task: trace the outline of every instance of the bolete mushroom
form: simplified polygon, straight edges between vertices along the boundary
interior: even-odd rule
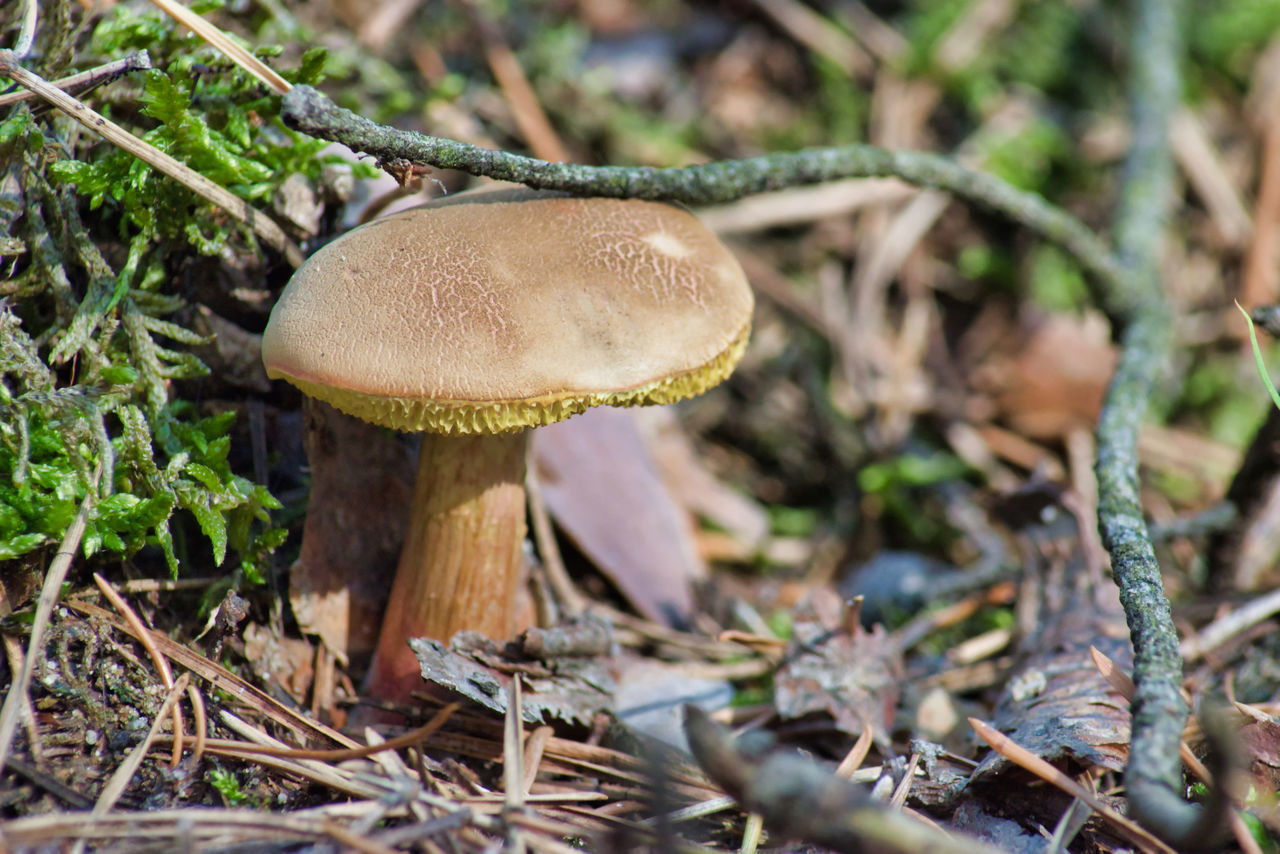
[[[410,523],[367,684],[373,695],[402,700],[421,678],[407,638],[420,635],[444,641],[465,628],[505,641],[521,628],[515,625],[525,531],[526,429],[567,418],[594,406],[663,404],[701,393],[730,374],[747,346],[753,296],[735,258],[693,215],[678,206],[644,201],[583,198],[517,188],[465,193],[374,221],[350,231],[319,250],[294,274],[273,310],[261,345],[267,372],[350,414],[394,429],[424,432]]]

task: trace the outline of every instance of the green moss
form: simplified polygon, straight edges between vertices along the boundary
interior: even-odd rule
[[[195,554],[185,532],[199,531],[214,565],[223,566],[233,554],[242,577],[262,579],[270,552],[284,537],[268,516],[279,504],[264,487],[234,473],[228,459],[235,413],[201,418],[181,381],[209,374],[191,349],[206,339],[181,325],[193,256],[257,258],[264,268],[279,262],[222,211],[51,110],[35,115],[21,106],[0,122],[0,150],[19,191],[0,198],[0,248],[13,259],[8,303],[0,303],[0,560],[20,557],[55,545],[87,496],[90,508],[82,553],[128,557],[147,546],[155,546],[176,575],[182,555]],[[258,84],[164,16],[121,6],[102,17],[75,60],[83,68],[145,48],[159,69],[114,84],[111,104],[89,102],[131,132],[264,210],[284,181],[297,174],[316,182],[325,163],[321,143],[294,133],[272,118],[278,110]],[[286,75],[300,82],[317,82],[326,62],[324,51],[312,50]]]
[[[1027,282],[1033,301],[1048,311],[1076,311],[1089,304],[1089,289],[1082,271],[1067,254],[1052,245],[1042,244],[1031,251],[1029,258],[1030,266]]]
[[[1265,46],[1280,27],[1280,0],[1217,0],[1197,4],[1196,25],[1188,31],[1190,47],[1196,55],[1231,75],[1247,77],[1252,65],[1252,58]]]

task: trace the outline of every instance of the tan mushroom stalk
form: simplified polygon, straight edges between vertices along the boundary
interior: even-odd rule
[[[519,188],[463,194],[358,227],[315,253],[290,281],[273,310],[262,343],[267,372],[352,415],[400,430],[425,431],[409,528],[368,682],[371,694],[402,699],[421,681],[407,638],[425,636],[447,641],[459,629],[475,630],[502,641],[514,635],[525,529],[524,490],[526,428],[562,420],[596,405],[663,404],[700,393],[731,374],[746,345],[754,302],[737,260],[696,219],[680,207],[652,202],[569,197]]]

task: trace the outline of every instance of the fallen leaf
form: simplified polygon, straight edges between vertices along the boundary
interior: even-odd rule
[[[1038,440],[1060,438],[1077,428],[1093,429],[1116,363],[1116,354],[1105,319],[1100,314],[1087,313],[1082,316],[1062,314],[1019,319],[1018,328],[1004,333],[1017,342],[1013,348],[988,357],[974,374],[976,387],[994,398],[997,410],[1016,432]]]
[[[633,413],[645,435],[662,478],[674,497],[690,512],[710,521],[718,528],[735,538],[742,551],[754,552],[764,547],[769,535],[770,524],[768,514],[760,504],[717,479],[706,467],[673,411],[668,407],[650,407]]]
[[[733,686],[728,680],[708,678],[689,673],[680,664],[636,656],[623,656],[614,661],[618,687],[615,696],[616,716],[622,724],[647,736],[687,751],[689,747],[683,726],[685,704],[690,704],[709,712],[729,705],[733,697]]]
[[[693,609],[692,582],[706,577],[708,571],[696,552],[690,518],[668,493],[630,411],[602,406],[569,420],[538,429],[533,436],[534,458],[540,486],[550,514],[579,550],[610,580],[643,617],[669,625],[683,625]]]
[[[855,735],[870,726],[879,744],[887,744],[904,672],[900,650],[889,639],[882,625],[868,631],[858,624],[847,626],[844,601],[830,588],[818,588],[796,608],[791,646],[775,677],[775,705],[782,718],[797,718],[816,712],[824,712],[830,715],[839,729]]]
[[[244,653],[257,675],[267,682],[279,685],[297,703],[303,702],[310,688],[314,674],[314,647],[304,639],[279,637],[266,627],[252,622],[243,629]]]
[[[543,663],[508,656],[503,648],[484,636],[473,632],[456,633],[449,646],[429,638],[411,638],[409,644],[418,659],[423,677],[427,682],[448,688],[499,714],[505,713],[510,681],[517,673],[523,676],[522,714],[527,723],[544,723],[552,720],[589,725],[598,713],[612,709],[616,685],[609,672],[606,658],[562,658]]]
[[[1280,790],[1280,720],[1258,708],[1237,703],[1237,708],[1249,716],[1237,735],[1240,750],[1254,785],[1261,792],[1273,793]]]

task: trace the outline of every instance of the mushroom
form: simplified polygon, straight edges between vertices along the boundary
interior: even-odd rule
[[[409,527],[366,687],[373,696],[403,700],[421,678],[407,638],[423,635],[447,642],[458,630],[473,630],[502,641],[518,632],[516,601],[524,563],[526,428],[557,422],[594,406],[663,404],[699,394],[731,374],[747,345],[753,305],[752,293],[735,258],[692,214],[674,204],[571,196],[514,188],[465,193],[367,223],[327,244],[298,269],[273,308],[261,345],[267,372],[352,415],[399,430],[424,432]]]

